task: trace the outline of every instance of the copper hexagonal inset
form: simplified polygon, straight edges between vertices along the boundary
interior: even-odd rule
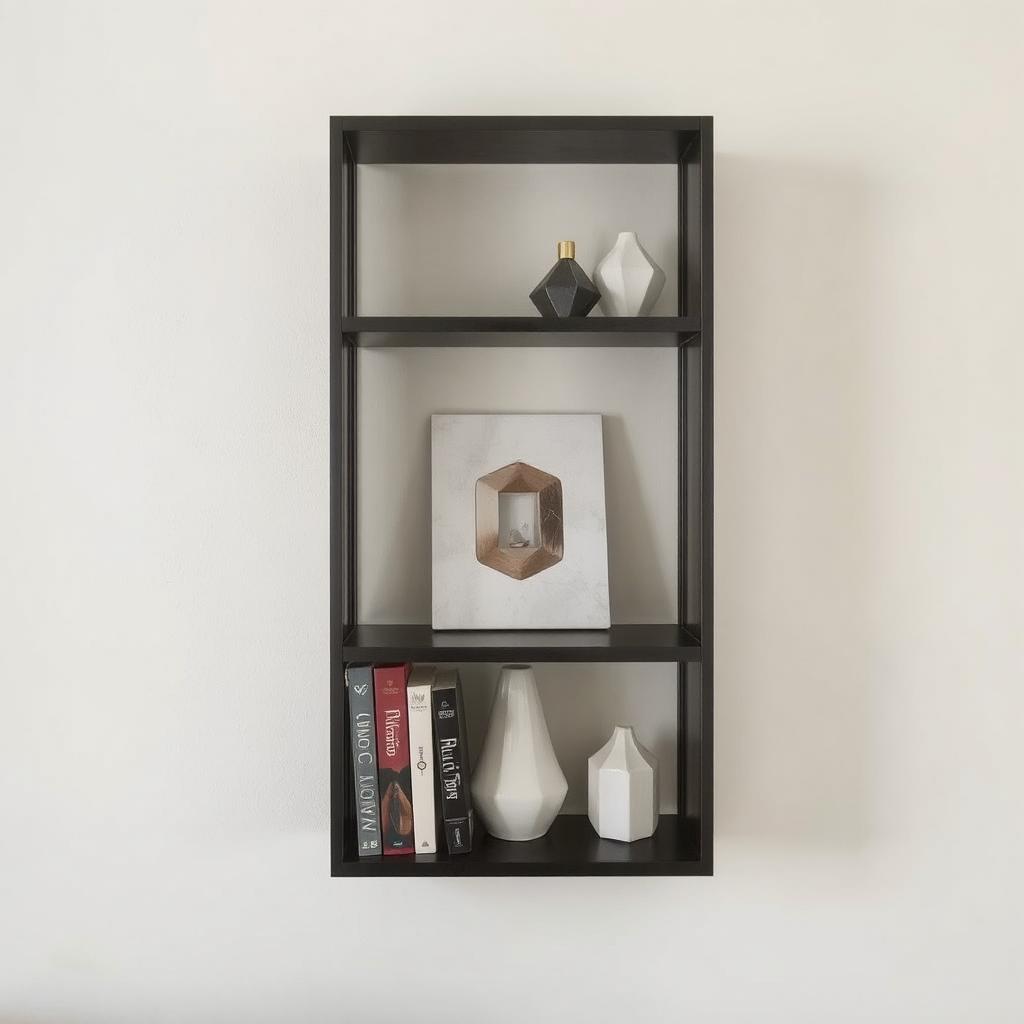
[[[480,563],[517,580],[524,580],[560,562],[563,556],[563,510],[562,485],[557,477],[522,462],[516,462],[481,477],[476,481],[476,556]]]

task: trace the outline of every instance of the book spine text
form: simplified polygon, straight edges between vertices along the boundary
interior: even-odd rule
[[[352,763],[355,803],[357,849],[360,856],[380,855],[382,851],[379,809],[378,778],[373,690],[370,667],[356,666],[346,670],[346,683],[348,692]]]
[[[374,667],[374,687],[379,773],[380,813],[383,855],[414,854],[414,820],[412,798],[407,699],[408,664]]]
[[[455,671],[440,673],[432,694],[439,784],[439,797],[447,847],[450,854],[467,853],[472,849],[472,812],[469,788],[468,750],[460,685]]]
[[[420,854],[437,852],[435,800],[435,789],[431,693],[432,685],[430,681],[418,682],[411,681],[408,690],[408,714],[414,825],[415,853]]]

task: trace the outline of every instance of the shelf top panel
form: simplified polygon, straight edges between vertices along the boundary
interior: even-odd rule
[[[507,661],[556,662],[664,662],[699,661],[701,657],[700,641],[691,629],[673,624],[636,624],[632,625],[614,625],[608,630],[435,631],[428,625],[357,625],[352,628],[342,642],[343,662],[502,662]]]
[[[675,815],[668,814],[659,816],[659,824],[652,838],[622,844],[597,837],[586,815],[559,815],[546,836],[530,842],[504,842],[487,835],[479,823],[472,851],[464,855],[451,856],[444,852],[433,855],[412,855],[353,858],[344,860],[333,869],[336,876],[388,876],[561,875],[681,875],[709,874],[709,869],[699,860],[698,825],[694,820],[684,822]]]
[[[332,117],[332,130],[342,133],[356,163],[678,163],[701,130],[702,124],[710,125],[711,119],[703,117]]]
[[[419,347],[424,346],[479,347],[510,345],[518,346],[673,347],[698,339],[700,331],[700,317],[580,317],[556,319],[536,316],[510,317],[425,317],[362,316],[341,318],[341,333],[355,338],[364,347]]]

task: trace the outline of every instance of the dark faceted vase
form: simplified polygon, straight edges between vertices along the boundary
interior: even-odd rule
[[[575,260],[575,245],[573,241],[558,242],[558,261],[530,294],[531,299],[543,317],[581,317],[587,315],[600,298],[600,292]]]

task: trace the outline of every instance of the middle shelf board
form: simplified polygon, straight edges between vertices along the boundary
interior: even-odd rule
[[[595,347],[676,347],[698,341],[700,337],[700,318],[695,316],[677,317],[578,317],[558,319],[535,316],[463,317],[435,316],[358,316],[341,318],[341,333],[362,347],[422,347],[433,346],[466,347],[535,346]]]
[[[609,630],[434,631],[429,625],[398,624],[394,625],[355,625],[348,630],[342,643],[342,662],[496,662],[513,661],[578,663],[583,662],[659,662],[672,663],[701,660],[701,646],[697,627],[662,624],[613,625]]]

